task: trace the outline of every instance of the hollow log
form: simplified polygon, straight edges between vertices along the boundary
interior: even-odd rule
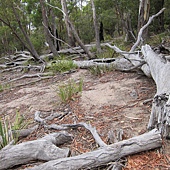
[[[38,166],[26,169],[33,170],[47,169],[50,170],[66,170],[89,169],[103,165],[105,165],[110,162],[115,161],[121,158],[122,157],[132,154],[156,148],[161,147],[162,143],[162,141],[160,133],[155,129],[151,131],[142,135],[126,140],[110,145],[103,147],[100,148],[94,151],[82,154],[77,156],[66,158],[59,159],[47,162]]]
[[[1,150],[0,151],[0,170],[2,170],[7,169],[16,165],[25,164],[31,161],[37,160],[41,160],[46,161],[57,159],[67,157],[69,154],[69,148],[61,149],[55,146],[58,145],[60,145],[71,140],[72,140],[72,136],[70,135],[66,132],[59,132],[61,133],[56,133],[50,134],[40,139],[32,141],[25,142],[15,145],[11,145]]]

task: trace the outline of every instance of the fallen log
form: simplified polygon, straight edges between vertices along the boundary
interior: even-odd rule
[[[160,133],[155,129],[151,131],[142,135],[126,140],[110,145],[103,147],[100,148],[94,151],[82,154],[77,156],[66,158],[59,159],[51,161],[44,163],[39,166],[31,167],[33,168],[29,168],[26,170],[38,170],[42,169],[55,170],[66,170],[89,169],[103,165],[105,165],[110,162],[115,161],[119,159],[128,155],[133,154],[144,151],[161,147],[162,143],[162,141]]]
[[[154,98],[152,106],[152,109],[149,122],[148,125],[148,129],[152,129],[156,127],[160,130],[163,136],[170,137],[170,73],[170,64],[169,60],[162,59],[159,55],[154,52],[149,45],[146,45],[142,47],[142,52],[150,70],[152,78],[153,78],[156,84],[157,91]]]
[[[25,164],[31,161],[37,160],[41,160],[46,161],[57,159],[67,157],[69,154],[69,149],[67,148],[61,149],[57,147],[56,146],[56,145],[60,145],[64,143],[72,140],[72,136],[66,132],[59,132],[61,133],[56,133],[50,134],[40,139],[32,141],[25,142],[15,145],[11,145],[0,150],[0,170],[2,170],[7,169],[16,165]]]

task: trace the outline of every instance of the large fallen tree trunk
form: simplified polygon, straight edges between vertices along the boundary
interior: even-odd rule
[[[163,58],[154,52],[149,45],[146,45],[142,47],[142,52],[144,55],[145,60],[147,63],[151,73],[151,75],[155,82],[156,83],[157,91],[154,98],[152,108],[150,119],[148,125],[148,129],[151,129],[156,127],[161,131],[163,136],[170,137],[170,63],[167,59],[163,57]]]
[[[40,139],[32,141],[24,142],[17,145],[11,145],[0,150],[0,170],[2,170],[7,169],[16,165],[25,164],[31,161],[40,160],[47,161],[62,158],[67,157],[69,154],[69,148],[61,149],[55,146],[58,145],[60,145],[71,140],[72,140],[72,136],[70,135],[66,132],[59,132],[61,133],[56,133],[48,135]]]
[[[105,165],[110,162],[115,161],[121,158],[122,157],[132,154],[156,148],[161,147],[162,143],[161,135],[158,131],[154,129],[148,133],[126,140],[110,145],[103,147],[102,147],[97,150],[79,155],[77,156],[50,161],[39,166],[36,166],[32,168],[27,168],[30,170],[38,170],[42,169],[55,170],[66,170],[89,169],[103,165]]]

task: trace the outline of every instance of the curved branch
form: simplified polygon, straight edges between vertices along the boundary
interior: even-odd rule
[[[134,52],[134,51],[138,45],[140,43],[143,31],[145,30],[155,17],[159,16],[165,9],[164,7],[163,9],[162,9],[156,14],[150,17],[148,21],[140,30],[138,34],[138,37],[136,42],[132,47],[130,51],[130,52]]]

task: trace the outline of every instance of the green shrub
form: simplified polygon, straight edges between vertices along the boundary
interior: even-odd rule
[[[65,103],[70,100],[72,100],[75,98],[73,97],[78,97],[82,91],[83,87],[83,82],[82,78],[77,84],[74,80],[70,79],[72,80],[69,80],[67,84],[60,85],[59,87],[58,96],[60,97],[61,101]]]
[[[114,70],[114,67],[110,66],[111,67],[103,66],[95,65],[97,66],[93,66],[89,68],[90,73],[95,76],[102,76],[102,74],[110,72]]]
[[[10,133],[11,129],[11,124],[9,122],[9,118],[5,118],[4,120],[0,119],[0,137],[1,135],[0,144],[0,149],[1,149],[7,145],[13,140],[14,140],[13,135],[14,134]]]
[[[0,83],[0,91],[1,93],[4,89],[2,85]]]
[[[10,84],[6,84],[4,85],[0,84],[0,92],[4,91],[5,89],[9,89],[10,88]]]
[[[12,130],[18,130],[26,128],[28,126],[29,122],[25,121],[25,119],[23,115],[21,115],[19,111],[16,111],[15,121],[14,122],[12,126]]]
[[[18,139],[18,135],[20,135],[15,132],[18,130],[20,130],[26,127],[27,127],[28,123],[28,122],[23,121],[25,120],[23,116],[22,117],[18,111],[17,110],[15,120],[12,126],[11,122],[10,124],[9,117],[4,117],[4,120],[0,119],[0,137],[1,135],[0,144],[0,149],[1,149],[7,145],[12,141],[16,142]]]
[[[51,71],[56,72],[60,72],[60,73],[68,71],[72,69],[76,69],[77,67],[78,66],[74,64],[72,60],[58,60],[54,63],[53,63],[48,67]]]
[[[101,59],[102,58],[111,58],[116,57],[119,55],[112,49],[109,48],[105,49],[106,48],[102,49],[104,51],[102,53],[98,54],[97,53],[97,58]]]

